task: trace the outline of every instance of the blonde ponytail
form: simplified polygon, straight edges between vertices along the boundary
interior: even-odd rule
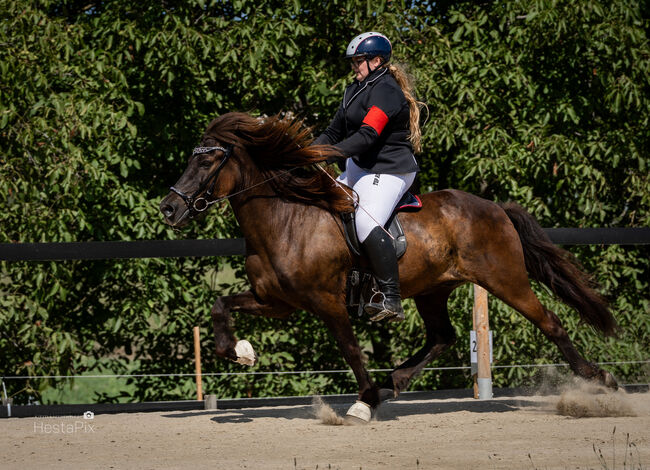
[[[402,65],[391,63],[386,66],[400,87],[408,103],[410,111],[409,136],[408,138],[412,145],[414,153],[420,153],[422,149],[421,144],[420,113],[420,107],[426,107],[425,103],[415,100],[413,83],[411,78]]]

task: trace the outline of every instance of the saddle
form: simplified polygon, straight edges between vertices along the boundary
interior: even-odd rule
[[[372,272],[359,266],[354,266],[348,275],[346,289],[346,303],[349,314],[357,313],[359,317],[363,315],[363,305],[372,297],[373,290],[379,290]],[[398,259],[404,255],[407,247],[406,237],[398,216],[399,212],[414,212],[422,209],[422,202],[417,195],[407,192],[400,200],[384,227],[393,237],[393,244]],[[355,214],[352,212],[341,214],[346,241],[351,252],[360,258],[364,257],[356,231]]]

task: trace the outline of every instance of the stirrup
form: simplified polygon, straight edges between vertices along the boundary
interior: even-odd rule
[[[370,320],[376,322],[386,319],[392,322],[399,322],[405,319],[404,311],[401,305],[401,300],[397,301],[399,308],[393,309],[386,305],[387,297],[383,292],[373,289],[373,294],[369,302],[364,305],[364,311],[370,316]],[[381,295],[381,299],[378,303],[373,301],[378,294]]]

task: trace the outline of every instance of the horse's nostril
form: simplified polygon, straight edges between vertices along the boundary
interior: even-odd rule
[[[163,204],[160,209],[161,211],[165,216],[165,217],[169,218],[173,215],[175,211],[173,207],[172,206],[168,204]]]

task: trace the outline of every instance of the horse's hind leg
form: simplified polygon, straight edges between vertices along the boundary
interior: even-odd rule
[[[418,311],[424,322],[426,330],[426,343],[418,352],[394,370],[384,383],[381,388],[393,390],[393,397],[397,397],[399,393],[407,388],[410,382],[426,365],[452,345],[456,339],[456,334],[448,316],[447,301],[451,291],[457,286],[440,288],[432,293],[414,297]]]
[[[502,276],[494,276],[494,271],[482,286],[494,295],[521,313],[531,322],[540,329],[545,336],[557,346],[569,364],[574,373],[583,378],[593,380],[597,380],[608,387],[617,388],[616,380],[610,373],[601,369],[594,364],[584,359],[578,352],[574,346],[556,314],[543,306],[530,287],[526,271],[522,268],[520,273],[510,265],[510,270]]]

